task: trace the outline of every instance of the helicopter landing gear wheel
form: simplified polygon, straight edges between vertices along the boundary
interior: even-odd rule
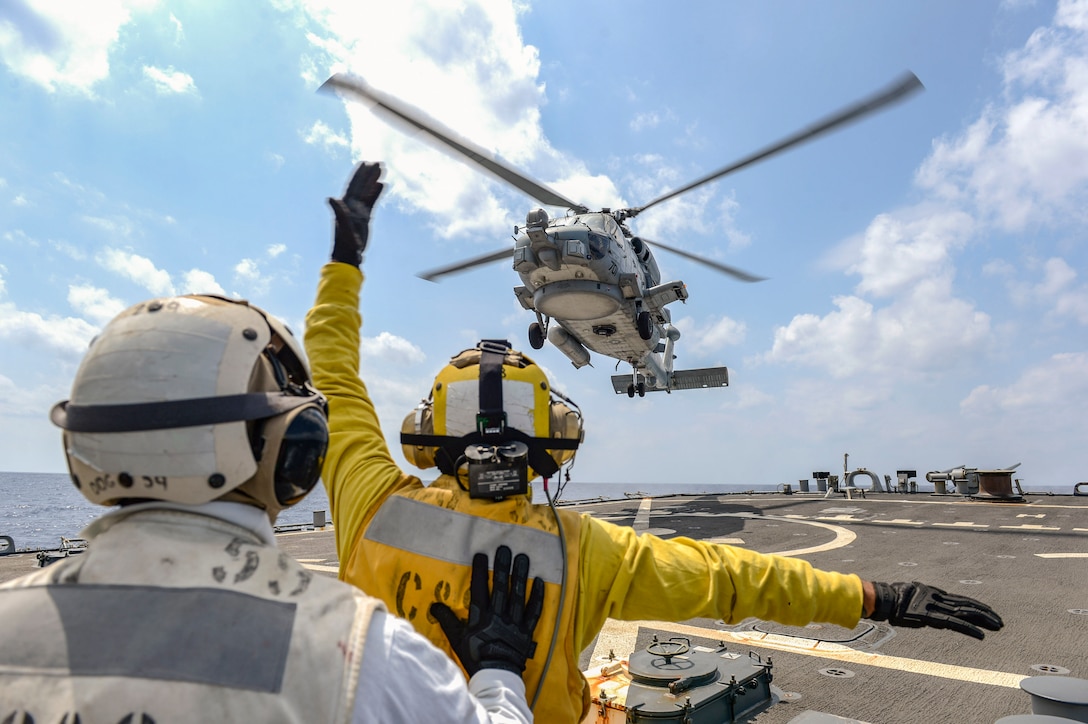
[[[543,329],[540,323],[534,322],[528,327],[528,339],[531,347],[538,350],[542,348],[544,345],[545,338]]]
[[[635,394],[635,387],[633,384],[628,386],[627,390],[627,394],[629,398],[633,398]]]
[[[636,386],[637,393],[640,398],[645,396],[646,392],[645,383],[640,381]]]
[[[653,326],[650,313],[645,311],[640,311],[637,315],[636,320],[636,324],[640,338],[647,340],[651,339],[653,331]]]

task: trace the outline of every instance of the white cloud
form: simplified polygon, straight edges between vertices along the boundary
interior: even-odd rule
[[[350,145],[349,139],[344,135],[334,132],[328,125],[321,121],[316,121],[308,130],[299,134],[305,143],[322,147],[327,151],[336,152],[343,149],[347,149]]]
[[[133,13],[154,6],[158,0],[109,0],[58,2],[51,0],[24,0],[17,3],[10,2],[0,5],[0,35],[0,58],[16,74],[27,78],[48,90],[69,89],[90,95],[95,84],[109,76],[110,67],[109,55],[119,38],[121,28],[132,20]]]
[[[1088,202],[1088,40],[1083,23],[1086,3],[1060,2],[1054,26],[1037,30],[1023,48],[1004,58],[1005,97],[991,104],[958,136],[939,140],[916,174],[916,185],[928,196],[914,206],[878,216],[861,237],[848,245],[856,261],[846,264],[847,253],[840,252],[840,265],[860,277],[854,295],[835,298],[836,310],[824,316],[801,314],[776,331],[773,346],[763,360],[813,365],[839,377],[863,376],[868,382],[879,372],[901,375],[937,370],[989,353],[993,339],[990,316],[955,294],[956,263],[973,243],[1025,228],[1083,223]],[[992,258],[981,267],[982,275],[1003,279],[1015,303],[1046,306],[1049,318],[1088,322],[1088,285],[1077,286],[1077,266],[1057,257],[1040,262],[1025,248],[1026,259],[1017,263]],[[881,299],[885,306],[876,306],[869,298]]]
[[[78,261],[82,261],[86,259],[87,255],[83,250],[68,242],[51,240],[50,244],[53,248],[71,258]]]
[[[266,251],[270,258],[275,258],[281,255],[287,249],[286,245],[281,243],[277,243],[269,246]]]
[[[242,295],[247,296],[265,295],[270,288],[275,277],[264,272],[260,261],[250,258],[244,258],[234,266],[234,283],[242,287]]]
[[[249,281],[256,281],[261,277],[258,263],[254,259],[244,258],[234,267],[234,271],[237,277]]]
[[[192,76],[171,67],[164,69],[151,66],[143,66],[143,73],[153,84],[156,90],[160,95],[177,94],[196,94],[197,90]]]
[[[862,278],[855,290],[860,294],[871,294],[877,297],[891,297],[905,292],[920,281],[938,276],[947,276],[951,270],[951,253],[964,247],[974,230],[973,218],[961,211],[924,204],[892,214],[881,214],[870,225],[864,235],[859,252],[860,260],[848,267],[847,272],[860,274]]]
[[[456,132],[577,201],[592,205],[609,205],[609,199],[583,194],[585,185],[597,190],[603,185],[597,178],[585,184],[583,165],[555,151],[545,139],[539,121],[545,92],[539,78],[538,49],[524,43],[518,23],[518,4],[474,0],[446,4],[407,0],[382,6],[383,33],[372,33],[367,7],[320,0],[285,2],[280,5],[295,8],[309,26],[313,53],[304,77],[318,85],[333,72],[344,70],[360,73],[376,88],[391,91]],[[351,150],[355,158],[382,158],[395,173],[389,174],[387,196],[395,202],[432,216],[434,232],[446,237],[469,234],[479,238],[506,231],[525,211],[510,212],[510,204],[516,201],[520,210],[524,198],[493,182],[484,173],[433,149],[415,133],[409,135],[391,127],[358,102],[345,104],[351,126]]]
[[[727,399],[722,403],[721,408],[727,410],[745,410],[765,407],[774,402],[774,398],[768,394],[751,385],[731,385]]]
[[[362,337],[360,347],[360,353],[363,358],[378,359],[384,362],[399,365],[407,365],[418,364],[426,360],[426,356],[419,347],[405,339],[387,332],[381,332],[377,337]]]
[[[15,229],[15,230],[6,232],[2,235],[5,241],[21,245],[25,245],[33,248],[40,246],[40,242],[26,234],[22,229]]]
[[[169,16],[169,20],[175,26],[175,43],[179,45],[185,38],[183,26],[180,20],[171,12]]]
[[[1036,413],[1044,415],[1062,410],[1075,412],[1077,420],[1082,419],[1082,411],[1088,404],[1088,352],[1056,354],[1044,361],[1024,371],[1020,378],[1008,386],[1000,387],[985,385],[976,387],[959,405],[965,415],[984,417]]]
[[[13,198],[12,203],[13,205],[23,207],[28,205],[29,203],[24,194],[19,194]]]
[[[77,360],[82,356],[98,329],[83,319],[54,315],[44,316],[35,312],[29,312],[18,309],[14,304],[0,301],[0,339],[21,346],[43,346]]]
[[[629,124],[631,129],[637,132],[649,128],[653,128],[659,125],[661,121],[660,116],[655,112],[645,112],[636,114]]]
[[[222,286],[218,284],[213,275],[209,272],[194,268],[184,273],[183,278],[182,293],[189,294],[214,294],[224,296],[228,296]]]
[[[83,316],[89,318],[100,326],[105,325],[128,306],[123,302],[111,296],[108,290],[100,288],[87,284],[69,285],[68,301],[71,307]]]
[[[833,377],[842,378],[864,375],[866,379],[887,375],[898,377],[910,373],[946,369],[977,354],[990,343],[990,317],[966,302],[952,296],[950,281],[940,278],[920,281],[888,306],[879,309],[858,296],[842,296],[832,299],[837,310],[823,317],[812,314],[796,315],[786,327],[776,327],[772,349],[762,358],[770,362],[804,364],[821,368]]]
[[[744,323],[723,315],[717,319],[711,319],[700,325],[690,318],[677,319],[674,324],[684,334],[676,345],[676,350],[685,350],[704,355],[715,353],[729,346],[735,346],[744,342],[747,329]]]
[[[81,220],[89,225],[95,227],[111,238],[129,239],[133,236],[136,228],[135,224],[129,219],[123,216],[117,216],[113,218],[108,218],[92,216],[83,216]]]
[[[97,263],[104,268],[118,274],[143,287],[156,296],[165,296],[175,294],[175,289],[169,273],[156,267],[150,259],[139,255],[114,248],[106,248],[96,256]]]
[[[1032,258],[1019,268],[1002,259],[992,260],[983,267],[984,274],[1002,279],[1013,302],[1022,307],[1032,305],[1045,307],[1047,317],[1050,321],[1059,322],[1067,318],[1081,324],[1088,324],[1088,283],[1077,285],[1078,273],[1063,257],[1052,257],[1042,262]],[[1026,280],[1027,274],[1041,272],[1041,278],[1036,281]]]
[[[636,233],[650,239],[683,248],[682,237],[687,232],[702,235],[724,235],[730,250],[739,250],[751,245],[751,237],[739,227],[735,217],[740,207],[732,191],[718,201],[718,190],[712,185],[695,189],[652,208],[638,217]],[[682,176],[680,169],[664,162],[659,155],[643,155],[636,160],[623,180],[639,203],[645,203],[675,189],[691,179]],[[703,250],[707,256],[725,262],[724,254],[710,250]],[[628,205],[621,201],[612,205],[619,208]],[[654,254],[660,265],[663,254]]]
[[[968,205],[984,220],[1007,230],[1020,230],[1032,224],[1055,224],[1072,218],[1084,221],[1088,189],[1088,30],[1084,26],[1084,2],[1061,0],[1052,26],[1036,30],[1023,48],[1007,55],[1003,62],[1006,102],[991,104],[977,121],[957,137],[938,140],[930,158],[919,169],[917,180],[920,186],[947,200]]]

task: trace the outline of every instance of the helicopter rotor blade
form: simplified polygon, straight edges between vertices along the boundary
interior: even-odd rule
[[[634,216],[653,206],[783,151],[787,149],[815,138],[834,129],[859,119],[907,96],[913,92],[924,88],[921,82],[911,71],[887,88],[857,102],[785,138],[734,163],[653,200],[643,206],[628,210],[628,216]]]
[[[745,282],[757,282],[766,280],[767,278],[751,274],[738,268],[723,264],[659,242],[642,238],[644,242],[706,266]]]
[[[440,277],[464,271],[479,266],[512,257],[513,253],[512,246],[504,249],[475,257],[442,267],[438,267],[416,275],[425,280],[434,282]]]
[[[471,161],[544,205],[556,206],[574,210],[578,213],[585,213],[589,208],[572,201],[501,161],[491,153],[462,138],[420,110],[372,87],[359,77],[339,72],[326,80],[319,89],[363,100],[375,109],[383,112],[396,123],[405,124],[410,128],[424,133],[451,151]]]

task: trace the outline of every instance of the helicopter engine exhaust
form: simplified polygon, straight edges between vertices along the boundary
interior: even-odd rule
[[[660,389],[664,389],[668,386],[669,373],[659,362],[652,353],[647,353],[640,361],[645,370],[647,387],[651,387]]]
[[[556,325],[548,333],[548,340],[565,355],[569,358],[576,369],[590,364],[590,354],[582,344],[560,326]]]

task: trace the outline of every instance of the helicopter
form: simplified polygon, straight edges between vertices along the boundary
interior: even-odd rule
[[[523,281],[513,292],[523,308],[537,316],[527,330],[531,348],[542,349],[546,340],[562,352],[577,369],[591,364],[590,350],[631,366],[631,373],[611,376],[615,393],[643,397],[647,392],[728,387],[727,367],[675,370],[673,349],[681,334],[671,321],[670,304],[688,300],[688,289],[682,281],[663,281],[652,249],[665,250],[744,282],[759,282],[763,277],[633,234],[626,222],[654,206],[856,120],[900,100],[923,87],[916,75],[908,72],[886,88],[733,163],[634,208],[591,210],[529,177],[481,147],[461,137],[415,107],[373,87],[356,75],[337,73],[323,83],[321,90],[364,102],[378,115],[414,133],[420,130],[456,158],[473,163],[542,204],[567,209],[566,215],[552,217],[541,207],[528,212],[524,225],[514,225],[514,246],[419,273],[427,281],[507,259]]]

